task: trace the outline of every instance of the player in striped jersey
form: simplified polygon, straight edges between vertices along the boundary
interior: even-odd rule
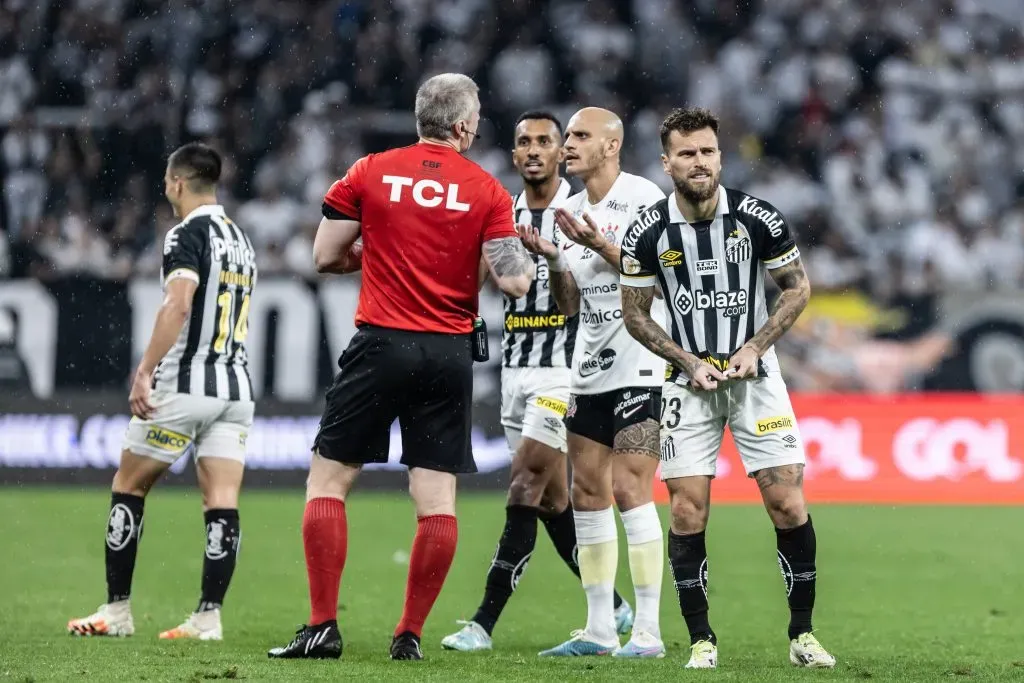
[[[182,625],[159,634],[162,639],[191,638],[205,640],[222,640],[220,610],[235,567],[240,535],[238,499],[243,477],[246,437],[252,423],[254,408],[245,352],[249,304],[257,276],[254,250],[246,233],[227,216],[214,195],[222,167],[220,156],[208,146],[193,142],[176,150],[169,158],[165,176],[165,195],[182,222],[168,232],[164,243],[162,277],[165,297],[156,317],[153,334],[134,377],[129,400],[132,416],[125,435],[120,466],[113,479],[111,507],[105,533],[107,600],[94,614],[67,623],[70,634],[128,636],[135,632],[129,600],[137,550],[142,531],[145,496],[163,473],[185,452],[193,452],[207,529],[199,605]]]
[[[664,168],[676,187],[672,196],[649,207],[628,229],[622,243],[620,270],[623,318],[631,335],[671,364],[662,397],[661,474],[670,492],[672,519],[668,550],[679,601],[691,638],[691,656],[686,668],[716,668],[718,643],[708,621],[706,529],[710,505],[710,490],[725,426],[729,426],[748,475],[756,479],[777,535],[777,559],[784,578],[791,615],[789,624],[790,662],[799,667],[833,667],[836,661],[811,634],[816,577],[816,538],[802,489],[804,452],[788,393],[772,345],[795,321],[809,300],[810,288],[791,229],[782,214],[764,200],[719,185],[721,167],[717,118],[709,111],[697,109],[673,110],[661,125]],[[671,320],[671,337],[650,315],[656,284],[662,288]],[[769,315],[764,289],[766,270],[782,291]]]
[[[567,484],[565,427],[563,421],[569,395],[570,367],[578,317],[568,317],[559,310],[549,290],[547,261],[534,254],[537,274],[527,295],[516,299],[506,296],[503,334],[502,421],[509,449],[513,454],[505,526],[489,568],[483,599],[474,617],[459,631],[444,638],[441,645],[448,650],[473,651],[492,649],[492,630],[527,566],[535,545],[539,518],[544,524],[560,556],[578,577],[579,569],[575,559],[576,537]],[[524,182],[524,191],[514,199],[515,223],[530,226],[545,238],[559,244],[553,213],[570,194],[570,184],[557,173],[563,156],[561,124],[553,114],[543,111],[527,111],[517,118],[512,159]],[[614,593],[616,625],[623,633],[632,626],[632,608]]]

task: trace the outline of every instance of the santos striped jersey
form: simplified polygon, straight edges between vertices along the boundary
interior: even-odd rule
[[[683,349],[724,370],[731,355],[747,342],[768,319],[764,283],[765,271],[786,265],[800,256],[788,223],[779,211],[766,202],[736,190],[720,187],[715,219],[690,224],[683,218],[674,194],[650,207],[629,227],[621,246],[621,285],[645,288],[660,283],[671,319],[671,336]],[[759,375],[780,371],[774,348],[769,348],[759,363]],[[685,383],[690,380],[677,369],[669,367],[669,380]]]
[[[244,343],[247,335],[250,300],[257,278],[257,268],[252,243],[242,229],[229,218],[221,205],[204,205],[193,211],[167,233],[164,244],[161,276],[164,287],[175,278],[187,278],[197,283],[189,317],[174,345],[158,366],[154,379],[154,389],[170,392],[195,394],[231,400],[252,400],[253,396]]]
[[[527,294],[517,299],[504,296],[504,316],[502,342],[503,352],[503,366],[508,367],[570,367],[577,326],[577,317],[568,318],[560,312],[549,290],[549,275],[546,259],[538,255],[533,255],[536,266],[536,276]],[[569,183],[563,178],[550,205],[542,210],[528,209],[525,193],[518,195],[514,202],[515,224],[528,224],[539,230],[542,237],[559,245],[562,239],[554,222],[554,211],[562,205],[572,191]]]

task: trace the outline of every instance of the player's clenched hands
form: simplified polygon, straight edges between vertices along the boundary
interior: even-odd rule
[[[152,371],[146,371],[140,366],[134,376],[129,399],[131,414],[141,419],[148,419],[151,415],[154,409],[150,402],[152,375]]]
[[[717,389],[719,385],[718,383],[727,379],[718,369],[706,362],[697,358],[694,355],[692,363],[687,363],[687,367],[684,369],[690,378],[690,386],[694,389],[700,391],[711,391]]]
[[[516,229],[526,249],[530,252],[552,260],[558,258],[558,248],[555,244],[541,236],[539,230],[530,225],[518,224]]]
[[[748,345],[744,345],[737,351],[731,357],[725,374],[728,379],[742,379],[757,377],[759,355],[755,349]]]
[[[584,213],[582,222],[575,219],[568,210],[559,208],[555,213],[555,222],[564,234],[573,241],[583,246],[599,252],[607,246],[607,240],[589,215]]]

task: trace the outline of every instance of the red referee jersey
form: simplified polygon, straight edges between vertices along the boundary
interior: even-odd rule
[[[470,333],[478,305],[478,269],[483,241],[515,236],[511,197],[495,178],[447,145],[420,143],[361,158],[328,190],[323,203],[361,224],[363,277],[355,324],[369,324],[389,328],[425,332]]]

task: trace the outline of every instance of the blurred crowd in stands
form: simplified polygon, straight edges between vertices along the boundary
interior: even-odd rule
[[[524,108],[549,107],[566,120],[579,105],[600,105],[621,113],[627,125],[623,167],[672,189],[660,166],[657,127],[668,108],[686,104],[707,105],[722,116],[723,180],[773,202],[795,226],[816,293],[842,293],[842,306],[818,305],[827,315],[809,316],[781,351],[804,362],[808,386],[842,385],[865,370],[848,359],[814,359],[837,336],[892,337],[909,360],[941,358],[949,346],[934,335],[930,300],[945,291],[1024,287],[1024,2],[1014,0],[340,0],[0,0],[0,228],[0,275],[46,279],[69,274],[120,279],[159,272],[161,236],[175,221],[162,197],[164,160],[170,148],[200,138],[224,151],[228,163],[221,195],[231,214],[249,230],[259,250],[262,274],[281,272],[314,278],[310,254],[323,192],[360,155],[413,140],[412,102],[422,78],[441,71],[468,72],[481,86],[484,122],[471,156],[516,192],[520,185],[509,158],[513,120]]]

